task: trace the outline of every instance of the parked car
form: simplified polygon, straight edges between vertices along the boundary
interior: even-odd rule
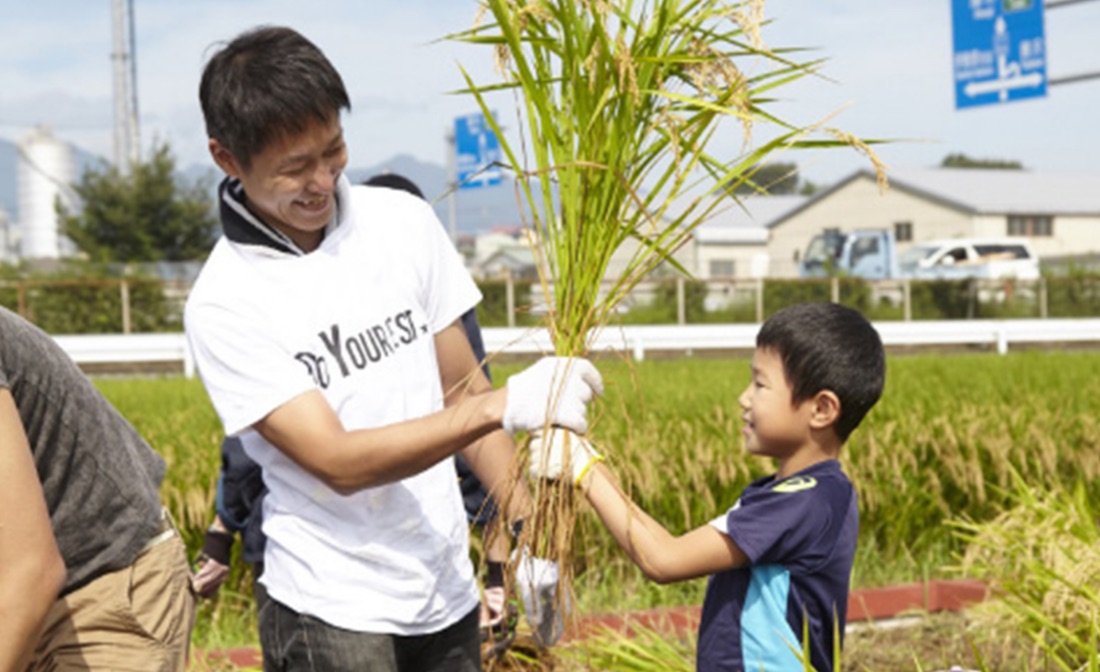
[[[962,238],[936,240],[915,244],[899,256],[899,270],[903,277],[927,279],[960,279],[964,278],[995,279],[1014,278],[1024,280],[1034,280],[1040,277],[1039,261],[1028,241],[1022,238]]]
[[[868,279],[896,279],[901,278],[924,279],[1000,279],[1011,278],[1034,280],[1040,277],[1039,261],[1027,240],[1022,238],[959,238],[935,240],[916,243],[900,254],[892,230],[858,230],[846,232],[827,230],[812,238],[800,263],[801,277],[825,277],[834,273]]]

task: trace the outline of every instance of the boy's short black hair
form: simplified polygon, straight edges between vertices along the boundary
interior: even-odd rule
[[[828,303],[806,303],[787,307],[775,313],[762,326],[756,341],[757,348],[770,350],[778,354],[782,362],[785,376],[792,390],[792,403],[799,403],[826,389],[834,392],[840,400],[840,415],[834,427],[838,438],[844,442],[882,395],[885,377],[885,353],[879,334],[858,311],[838,304]]]
[[[199,96],[209,138],[215,139],[230,151],[245,170],[250,169],[252,158],[276,138],[304,132],[312,122],[328,123],[344,109],[350,110],[351,105],[341,77],[319,48],[291,28],[264,26],[242,33],[218,51],[206,64],[200,83]]]

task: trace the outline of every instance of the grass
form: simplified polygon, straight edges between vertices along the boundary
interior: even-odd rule
[[[1100,508],[1079,484],[1069,490],[1057,484],[1032,485],[1019,478],[1010,492],[1014,505],[988,522],[961,521],[957,524],[968,545],[960,569],[985,580],[999,599],[974,609],[976,619],[994,640],[1013,641],[1024,633],[1024,659],[1034,665],[1060,662],[1063,669],[1076,669],[1082,660],[1096,661],[1098,636],[1100,632],[1100,592],[1096,591],[1100,574],[1100,526],[1097,522]]]
[[[1014,471],[1031,484],[1057,483],[1093,502],[1100,491],[1100,352],[1019,352],[1002,357],[990,354],[924,355],[889,358],[885,396],[846,446],[845,465],[861,496],[861,533],[852,586],[865,587],[948,577],[964,547],[948,522],[964,516],[977,523],[989,522],[1016,506]],[[641,505],[675,532],[691,529],[730,507],[741,488],[771,465],[741,452],[737,398],[748,380],[748,359],[685,359],[634,363],[608,358],[597,362],[607,381],[607,395],[597,404],[592,432],[598,441],[616,447],[609,462]],[[196,552],[211,516],[222,431],[199,381],[176,378],[102,378],[95,383],[166,459],[169,471],[161,494],[179,521],[188,547]],[[626,559],[586,507],[581,506],[575,526],[574,581],[579,613],[613,612],[661,606],[701,603],[704,581],[664,586],[649,583]],[[237,563],[221,597],[202,607],[194,640],[196,648],[217,648],[255,644],[255,624],[244,563]],[[494,365],[494,378],[501,384],[519,365]]]

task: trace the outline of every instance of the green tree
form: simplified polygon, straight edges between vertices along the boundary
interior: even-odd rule
[[[213,245],[218,224],[214,211],[210,185],[205,179],[189,184],[176,175],[174,158],[167,143],[155,146],[149,161],[136,163],[128,175],[113,166],[86,169],[74,189],[83,206],[73,213],[59,203],[58,209],[64,234],[92,261],[109,262],[187,261],[205,258]]]
[[[774,195],[793,194],[797,192],[799,184],[799,175],[797,165],[793,163],[774,162],[762,164],[756,166],[747,171],[750,176],[748,180],[735,182],[734,193],[738,195],[744,195],[761,192]]]
[[[1022,170],[1023,166],[1019,161],[994,159],[978,159],[970,157],[962,153],[953,153],[946,156],[941,163],[941,167],[956,168],[976,168],[1010,170]]]

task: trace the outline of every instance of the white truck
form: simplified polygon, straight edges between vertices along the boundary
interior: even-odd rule
[[[982,279],[1008,279],[1035,280],[1040,277],[1039,261],[1027,240],[1022,238],[962,238],[930,241],[913,245],[899,256],[899,270],[903,277],[945,279],[977,278]]]
[[[812,238],[800,262],[800,276],[805,277],[824,277],[836,274],[869,279],[897,279],[901,278],[924,279],[1001,279],[1012,278],[1031,280],[1040,278],[1039,261],[1025,238],[958,238],[931,240],[912,244],[900,255],[892,230],[858,230],[847,232],[828,230]]]

